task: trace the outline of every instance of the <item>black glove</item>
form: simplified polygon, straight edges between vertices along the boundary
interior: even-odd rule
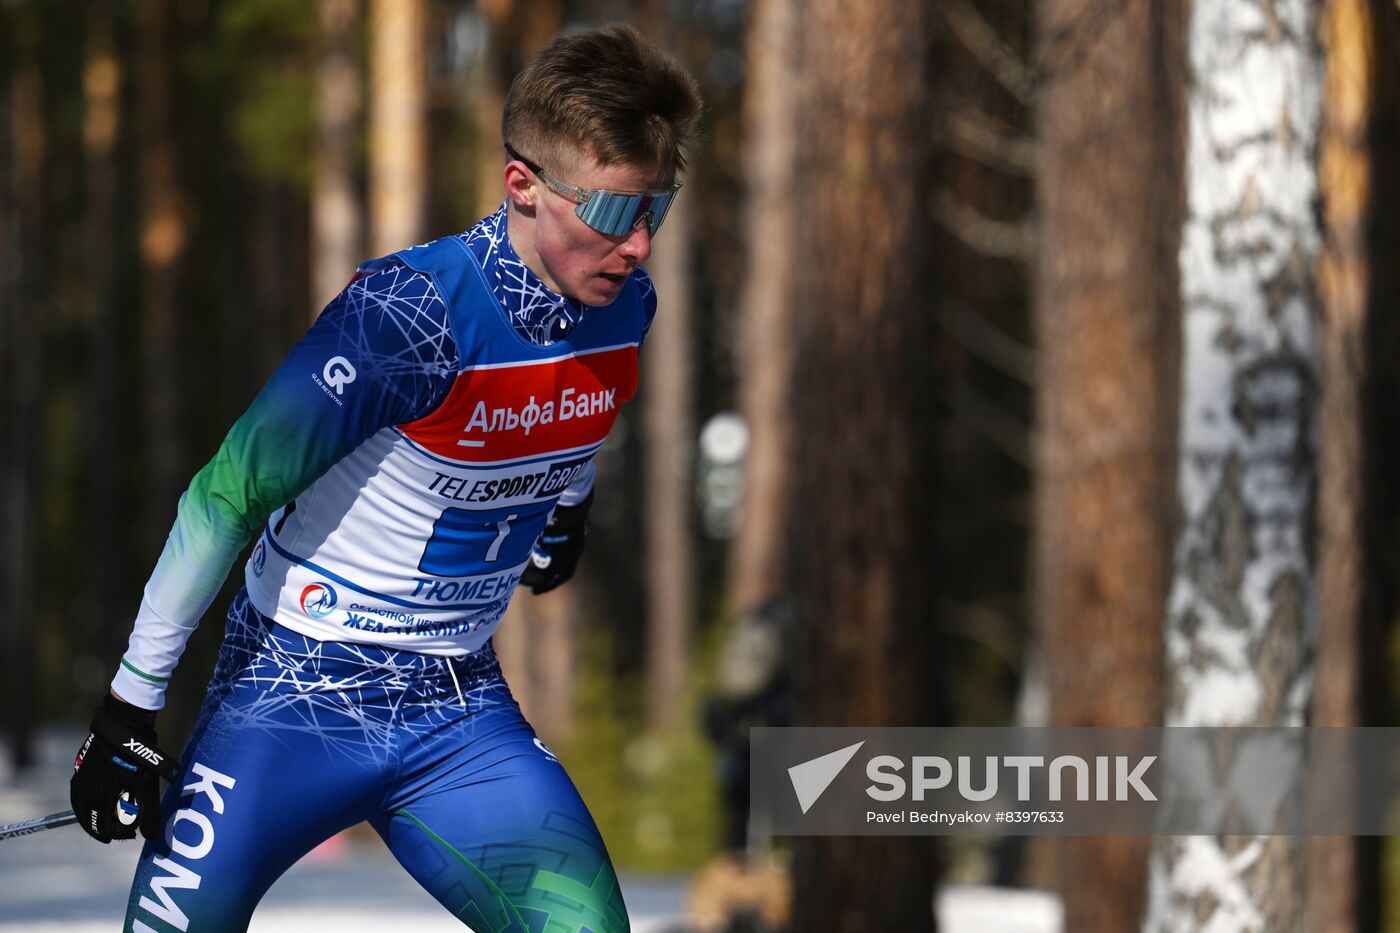
[[[537,595],[547,592],[566,582],[573,576],[585,544],[587,529],[587,514],[594,496],[590,490],[589,495],[575,506],[558,506],[546,528],[534,546],[527,566],[521,578],[521,585],[529,587]]]
[[[89,734],[78,753],[70,786],[70,801],[79,823],[90,836],[105,844],[114,839],[133,839],[138,821],[143,836],[150,840],[163,838],[163,825],[159,803],[159,777],[174,783],[180,775],[176,762],[158,748],[154,724],[156,713],[134,706],[108,694],[95,711]]]

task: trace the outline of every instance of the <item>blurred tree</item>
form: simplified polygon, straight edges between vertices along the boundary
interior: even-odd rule
[[[179,492],[210,456],[292,344],[306,332],[311,212],[308,199],[315,139],[314,102],[318,8],[300,0],[227,0],[216,4],[177,4],[178,42],[169,63],[175,82],[172,105],[187,237],[177,333],[182,417],[179,434],[182,463]],[[243,582],[243,561],[235,560],[222,590],[189,642],[162,711],[162,737],[176,745],[193,726],[222,639],[224,611]],[[148,548],[134,549],[124,582],[131,592],[121,605],[120,637],[125,641],[142,588],[161,549],[158,540]],[[138,509],[167,533],[177,499],[145,499]],[[118,660],[115,652],[103,659],[110,666]]]
[[[578,637],[581,576],[567,585],[539,597],[522,588],[512,601],[502,625],[493,639],[514,696],[537,733],[553,747],[563,746],[574,738],[577,724],[576,705],[582,652]]]
[[[180,409],[180,377],[177,329],[180,279],[187,256],[189,228],[179,172],[177,128],[174,114],[179,18],[176,0],[142,0],[138,14],[138,74],[140,161],[139,180],[142,309],[140,331],[140,383],[147,489],[142,552],[158,554],[183,484]]]
[[[423,241],[425,234],[427,169],[425,129],[425,0],[370,0],[370,118],[369,205],[371,254],[380,256]]]
[[[549,741],[563,743],[573,736],[576,666],[581,655],[578,639],[582,579],[538,599],[527,592],[513,599],[493,640],[515,697],[534,726]],[[482,215],[495,211],[505,199],[502,174],[505,162],[500,128],[505,96],[511,81],[532,55],[552,39],[564,22],[564,5],[558,0],[490,0],[479,5],[478,29],[483,30],[482,50],[471,77],[471,105],[476,128],[476,147],[471,156],[477,168],[477,212]],[[589,575],[589,567],[598,559],[596,544],[583,564],[582,575]]]
[[[693,484],[696,441],[695,358],[694,201],[700,196],[697,171],[686,173],[687,190],[668,215],[664,236],[655,241],[648,268],[658,293],[658,316],[642,355],[641,437],[644,466],[643,543],[647,641],[647,719],[652,731],[659,735],[678,726],[689,681],[691,648],[696,624],[696,562]],[[673,5],[644,0],[637,11],[638,28],[651,42],[681,57],[676,39],[684,28]],[[694,62],[681,61],[694,71]]]
[[[937,532],[943,607],[937,646],[937,682],[947,712],[939,724],[1044,726],[1048,715],[1044,663],[1029,610],[1027,562],[1030,548],[1033,469],[1031,428],[1035,381],[1030,280],[1037,245],[1032,204],[1036,150],[1031,119],[1036,83],[1030,66],[1032,0],[949,0],[940,4],[937,32],[938,102],[934,110],[939,146],[935,209],[938,220],[935,353],[940,407],[940,473]],[[989,881],[997,885],[1048,887],[1052,839],[1009,836],[990,844],[996,858]]]
[[[1166,723],[1171,726],[1299,726],[1307,713],[1316,631],[1314,523],[1317,470],[1318,302],[1314,271],[1322,240],[1314,209],[1322,72],[1313,5],[1300,0],[1259,7],[1206,0],[1191,5],[1187,44],[1190,73],[1185,211],[1181,257],[1183,324],[1182,410],[1179,465],[1181,514],[1166,634],[1167,680]],[[1153,850],[1149,931],[1185,931],[1218,921],[1255,929],[1294,930],[1301,926],[1301,844],[1297,838],[1274,836],[1159,837]]]
[[[83,152],[86,195],[82,278],[84,306],[81,318],[87,339],[87,361],[83,423],[85,480],[83,484],[85,524],[82,544],[85,572],[81,609],[77,614],[75,655],[81,659],[79,671],[104,671],[125,646],[125,625],[131,619],[121,584],[121,567],[111,558],[112,544],[125,534],[120,510],[112,505],[123,500],[120,471],[111,464],[112,452],[120,449],[122,406],[130,403],[130,387],[119,364],[118,278],[117,265],[122,253],[117,247],[124,234],[118,214],[120,172],[117,147],[124,120],[122,92],[125,68],[118,42],[116,20],[104,7],[92,11],[87,19],[83,81]],[[106,684],[79,683],[80,690],[90,690]]]
[[[1170,574],[1170,534],[1174,495],[1179,325],[1177,273],[1180,184],[1181,5],[1135,0],[1115,5],[1092,0],[1043,0],[1039,7],[1038,96],[1040,249],[1036,280],[1040,364],[1037,383],[1038,430],[1034,596],[1050,689],[1050,723],[1059,726],[1147,726],[1161,721],[1161,638]],[[1060,839],[1056,866],[1065,907],[1065,930],[1121,933],[1141,927],[1149,840],[1132,837],[1081,837]]]
[[[211,300],[220,306],[214,314],[186,317],[182,350],[229,356],[224,349],[235,345],[243,352],[238,364],[211,380],[207,371],[188,374],[189,383],[213,402],[216,384],[228,388],[217,393],[222,417],[184,425],[195,463],[206,457],[257,388],[307,328],[313,213],[309,198],[317,177],[320,137],[317,110],[320,70],[319,5],[295,0],[228,0],[209,8],[181,7],[201,16],[187,27],[191,38],[179,58],[182,154],[187,164],[201,166],[185,179],[192,203],[199,205],[191,220],[191,260],[202,276],[191,288],[204,308]],[[342,268],[338,288],[350,272]]]
[[[794,319],[793,299],[794,171],[798,120],[794,52],[795,6],[788,0],[755,0],[750,5],[747,53],[748,67],[743,116],[747,167],[744,224],[749,245],[740,309],[737,375],[740,412],[748,429],[749,444],[745,455],[743,504],[738,531],[729,551],[726,608],[731,617],[751,612],[781,593],[785,579],[792,478],[790,419],[791,344]]]
[[[1026,564],[1029,545],[1032,459],[1030,426],[1035,370],[1031,339],[1029,278],[1036,246],[1032,207],[1035,150],[1031,122],[1034,80],[1029,67],[1030,0],[998,0],[974,5],[966,0],[951,0],[939,6],[938,173],[935,207],[938,224],[939,287],[934,298],[939,326],[935,346],[942,417],[940,436],[939,566],[945,570],[945,643],[938,652],[954,721],[970,725],[999,725],[1011,721],[1016,680],[1023,684],[1022,725],[1044,724],[1045,713],[1033,631],[1027,621]]]
[[[695,442],[693,339],[692,211],[689,202],[698,195],[693,189],[675,203],[648,266],[659,295],[657,324],[649,332],[642,358],[643,369],[642,412],[645,489],[643,549],[647,592],[647,710],[650,727],[659,734],[677,725],[688,686],[691,647],[696,611],[694,531],[692,485]]]
[[[930,375],[924,333],[930,268],[932,152],[930,54],[932,3],[814,1],[794,7],[793,102],[799,120],[794,150],[792,227],[779,235],[791,238],[796,314],[793,324],[793,468],[787,476],[795,494],[789,572],[798,614],[792,648],[797,705],[802,725],[919,725],[931,721],[931,636],[936,612],[931,497],[936,485]],[[794,931],[932,930],[935,875],[931,841],[923,838],[802,837],[794,841]]]
[[[742,231],[746,257],[737,298],[737,338],[733,354],[738,409],[747,432],[736,530],[727,550],[722,624],[727,625],[712,689],[704,710],[706,732],[721,754],[719,781],[725,821],[724,844],[729,853],[745,852],[751,858],[770,843],[749,834],[749,729],[755,725],[781,725],[791,703],[788,664],[790,629],[783,607],[790,607],[789,551],[794,469],[791,436],[794,309],[795,172],[798,122],[795,32],[798,7],[788,0],[755,0],[748,4],[745,49],[746,75],[742,101],[742,197],[735,221]],[[745,889],[734,881],[743,868],[722,862],[701,872],[692,890],[691,912],[715,912]]]
[[[44,121],[44,85],[41,73],[38,11],[31,6],[7,12],[3,95],[0,99],[0,166],[5,170],[0,177],[0,254],[6,257],[0,277],[1,359],[4,383],[3,426],[8,439],[3,478],[5,573],[4,619],[0,639],[4,661],[4,718],[13,766],[20,770],[34,764],[34,731],[37,693],[35,623],[39,608],[38,570],[42,565],[38,466],[41,446],[44,326],[49,317],[42,312],[41,292],[44,267],[42,196],[47,133]]]
[[[1385,572],[1394,543],[1386,529],[1394,513],[1393,472],[1383,464],[1384,437],[1395,429],[1379,424],[1377,415],[1393,409],[1393,390],[1382,373],[1393,368],[1394,326],[1378,327],[1379,321],[1392,316],[1375,298],[1373,264],[1387,253],[1376,250],[1371,228],[1377,214],[1375,169],[1389,164],[1377,149],[1386,69],[1394,70],[1400,49],[1385,41],[1387,21],[1394,24],[1396,10],[1371,0],[1332,0],[1326,6],[1323,42],[1327,59],[1319,174],[1326,236],[1319,268],[1322,319],[1319,429],[1317,669],[1309,722],[1319,726],[1384,725],[1384,629],[1395,611],[1394,583]],[[1380,856],[1376,839],[1311,837],[1305,840],[1304,929],[1326,933],[1380,929]],[[1378,330],[1391,332],[1392,339],[1373,342]],[[1391,390],[1375,395],[1377,383]]]
[[[477,152],[479,212],[483,214],[494,210],[503,201],[502,176],[504,161],[500,128],[505,95],[513,78],[533,55],[559,33],[565,22],[566,4],[560,0],[485,0],[478,6],[486,28],[485,54],[480,59],[480,69],[474,81],[473,109],[477,125],[479,144]]]
[[[318,130],[312,181],[312,286],[309,305],[312,317],[342,288],[362,257],[362,210],[354,179],[355,153],[358,126],[360,74],[355,57],[355,36],[359,13],[359,0],[320,0],[320,50],[317,91],[317,114]]]

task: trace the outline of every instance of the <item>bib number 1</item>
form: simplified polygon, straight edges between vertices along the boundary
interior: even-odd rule
[[[549,510],[545,509],[533,514],[524,513],[520,506],[513,509],[479,510],[449,508],[444,511],[435,524],[419,563],[419,570],[435,576],[456,577],[491,571],[497,565],[514,566],[524,561],[548,521]]]
[[[518,518],[518,514],[512,513],[496,522],[497,535],[486,552],[485,562],[496,562],[501,546],[511,529],[510,522]]]

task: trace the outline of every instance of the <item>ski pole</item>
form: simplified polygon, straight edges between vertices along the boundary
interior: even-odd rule
[[[36,833],[59,827],[77,823],[78,819],[71,809],[62,812],[7,825],[0,827],[0,841],[12,838]]]
[[[0,827],[0,841],[77,823],[79,819],[72,810],[60,812]],[[131,801],[129,793],[122,792],[116,808],[116,816],[123,825],[129,825],[135,822],[140,808]]]

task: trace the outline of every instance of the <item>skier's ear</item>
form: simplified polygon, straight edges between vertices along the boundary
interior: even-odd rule
[[[542,184],[520,161],[512,160],[505,166],[503,177],[507,198],[515,209],[529,216],[533,216],[537,200],[541,195]]]

